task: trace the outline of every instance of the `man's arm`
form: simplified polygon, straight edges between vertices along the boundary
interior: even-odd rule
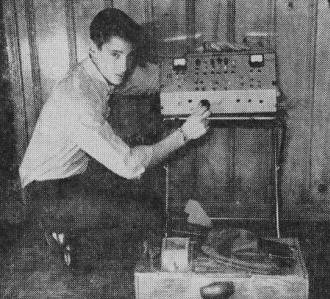
[[[199,138],[206,133],[208,129],[206,119],[210,114],[210,111],[205,106],[199,106],[180,128],[162,140],[155,144],[150,146],[138,146],[132,149],[132,155],[134,156],[141,157],[145,156],[144,152],[149,152],[151,147],[152,153],[149,159],[141,160],[144,167],[146,167],[157,164],[163,160],[171,153],[177,150],[184,145],[190,140]]]
[[[132,149],[118,136],[114,133],[108,122],[104,120],[102,116],[86,105],[86,107],[80,107],[79,111],[76,114],[76,121],[72,126],[72,132],[71,137],[73,142],[82,150],[102,164],[110,170],[123,177],[129,179],[139,178],[145,170],[144,166],[137,158],[145,160],[149,160],[152,152],[151,148],[145,151],[143,157],[141,154],[137,157],[132,155]]]
[[[172,152],[183,146],[186,142],[192,139],[196,139],[206,133],[207,129],[206,118],[211,114],[205,106],[199,106],[194,112],[186,121],[179,130],[174,132],[156,144],[148,146],[139,146],[131,148],[119,137],[113,131],[108,122],[97,116],[93,110],[88,107],[84,108],[74,128],[72,136],[78,146],[88,154],[97,160],[109,169],[119,175],[128,179],[139,178],[144,171],[146,167],[156,164],[165,158]]]

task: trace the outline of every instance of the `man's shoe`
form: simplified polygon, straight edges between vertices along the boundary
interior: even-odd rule
[[[58,254],[58,253],[63,256],[64,263],[68,266],[72,265],[71,264],[71,253],[72,247],[68,244],[66,242],[66,238],[64,234],[65,233],[60,233],[52,232],[51,234],[45,233],[45,235],[46,241],[51,252],[54,253]]]

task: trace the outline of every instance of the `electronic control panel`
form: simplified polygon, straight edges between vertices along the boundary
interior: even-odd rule
[[[184,116],[191,113],[201,100],[208,100],[211,105],[212,114],[272,113],[276,112],[277,106],[277,95],[275,65],[275,53],[237,53],[233,52],[225,53],[213,53],[189,54],[184,57],[172,58],[168,58],[164,60],[161,66],[161,91],[160,95],[161,105],[161,111],[164,116],[176,116],[180,115]]]

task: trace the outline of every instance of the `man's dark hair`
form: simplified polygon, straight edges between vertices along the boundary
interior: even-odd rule
[[[117,36],[122,38],[127,41],[132,43],[138,46],[138,45],[142,38],[142,31],[141,26],[121,10],[114,8],[106,8],[98,13],[94,18],[90,25],[90,37],[96,46],[100,49],[102,48],[103,44],[109,42],[113,36]]]

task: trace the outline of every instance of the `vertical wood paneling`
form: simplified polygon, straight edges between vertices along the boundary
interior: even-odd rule
[[[127,11],[127,6],[129,2],[129,0],[124,1],[120,0],[113,0],[113,7],[120,9],[124,11]]]
[[[307,82],[305,99],[306,103],[309,103],[308,109],[309,111],[309,146],[306,152],[306,157],[303,159],[306,160],[308,164],[308,171],[306,174],[306,189],[311,190],[311,183],[312,151],[312,134],[314,123],[313,124],[314,112],[314,105],[315,97],[314,99],[315,77],[316,51],[317,24],[318,0],[314,0],[309,3],[308,19],[307,44],[306,70],[307,76]]]
[[[196,13],[195,0],[185,0],[185,12],[186,26],[187,46],[187,52],[193,52],[195,48],[195,32],[196,34],[195,26],[196,20],[195,15]]]
[[[312,125],[313,123],[311,150],[311,195],[315,200],[313,208],[320,215],[326,215],[329,219],[330,209],[330,174],[330,112],[330,60],[330,52],[329,48],[330,40],[330,7],[328,1],[318,1],[318,26],[316,45],[316,55],[314,99]]]
[[[235,176],[233,192],[235,200],[234,201],[238,209],[244,209],[251,218],[257,218],[261,217],[271,219],[270,217],[274,200],[273,175],[274,168],[273,163],[272,142],[271,144],[272,131],[271,126],[265,129],[261,124],[260,128],[237,128],[236,148],[235,161]]]
[[[138,0],[132,1],[134,0],[128,0],[126,6],[125,13],[126,13],[137,22],[137,23],[142,24],[145,22],[146,18],[146,7],[150,7],[148,8],[151,9],[151,4],[150,0]]]
[[[15,20],[16,34],[13,33],[13,28],[8,28],[7,34],[10,41],[9,52],[14,53],[10,63],[15,69],[15,74],[16,78],[12,79],[13,87],[13,91],[18,95],[13,95],[13,99],[16,107],[19,107],[15,114],[15,126],[19,135],[17,155],[20,161],[23,157],[28,141],[31,136],[38,116],[41,108],[48,94],[56,81],[63,76],[67,69],[66,58],[63,52],[63,44],[57,34],[58,31],[61,32],[61,24],[63,29],[64,22],[58,22],[55,27],[52,20],[61,14],[59,10],[38,0],[28,2],[18,1],[8,1],[6,5],[5,11],[11,13],[11,22]],[[16,16],[13,11],[14,4],[17,4]],[[44,17],[46,19],[46,23],[41,22]],[[24,128],[22,123],[24,117]],[[60,59],[53,59],[60,56]]]
[[[18,161],[16,162],[20,163],[26,148],[28,140],[28,126],[26,112],[26,108],[23,77],[22,70],[22,58],[20,52],[20,43],[17,13],[16,6],[16,2],[11,0],[7,0],[3,2],[4,17],[5,29],[8,53],[11,88],[10,92],[11,100],[14,106],[14,123],[16,134],[16,148]]]
[[[68,70],[69,66],[68,36],[66,28],[65,1],[41,0],[34,0],[36,23],[36,34],[40,67],[40,71],[42,88],[42,99],[44,104],[46,102],[55,84],[60,80],[61,80]]]
[[[200,169],[201,155],[197,160],[196,150],[195,146],[201,143],[199,142],[194,142],[179,152],[173,154],[170,161],[169,166],[169,180],[170,206],[176,211],[182,211],[186,203],[189,199],[201,200],[200,194],[204,191],[203,198],[207,197],[210,193],[211,189],[204,188],[204,185],[201,190],[200,187],[201,182],[198,178],[198,173],[196,173],[196,169]]]
[[[236,39],[236,33],[235,35],[236,25],[236,0],[227,0],[227,41],[233,43],[235,43]]]
[[[307,2],[295,2],[293,7],[288,6],[288,3],[277,2],[277,44],[278,70],[280,86],[286,99],[288,118],[287,116],[288,137],[286,141],[285,159],[283,168],[282,185],[282,194],[284,209],[284,217],[289,218],[304,217],[300,211],[304,208],[309,209],[308,206],[312,203],[312,199],[309,187],[310,181],[310,159],[311,115],[310,110],[313,99],[313,95],[311,89],[310,81],[313,76],[314,68],[312,59],[314,46],[313,41],[307,34],[315,32],[315,18],[313,6],[316,0],[311,0]]]
[[[15,4],[16,4],[17,20],[18,37],[20,41],[19,46],[19,50],[21,58],[21,65],[23,88],[24,91],[25,105],[26,122],[28,141],[32,134],[38,113],[38,106],[35,105],[35,96],[32,77],[32,71],[31,52],[29,40],[29,33],[28,33],[26,16],[25,7],[25,3],[22,1],[16,1]]]
[[[75,29],[76,38],[77,56],[78,62],[87,57],[89,49],[91,42],[89,34],[89,27],[92,20],[100,10],[104,9],[104,2],[100,0],[80,0],[75,2],[75,24],[76,31]]]
[[[226,134],[229,147],[228,158],[229,156],[229,170],[227,174],[229,197],[232,203],[236,202],[236,203],[240,204],[240,200],[236,200],[237,195],[237,191],[239,190],[237,183],[238,182],[237,177],[236,168],[237,158],[236,160],[238,146],[237,142],[240,137],[237,130],[234,125],[226,130]],[[236,39],[236,0],[227,0],[226,21],[226,41],[231,43],[235,43]],[[233,209],[238,208],[237,206]]]
[[[160,57],[165,56],[178,56],[182,55],[186,53],[186,42],[187,38],[186,33],[186,27],[185,0],[176,1],[176,0],[165,1],[158,0],[154,2],[155,10],[157,10],[157,13],[159,25],[159,30],[157,31],[159,44],[159,50],[158,54]]]
[[[284,214],[286,218],[306,218],[315,219],[315,215],[310,208],[313,203],[313,197],[311,193],[311,148],[312,128],[313,124],[312,117],[313,112],[311,110],[313,106],[314,94],[315,55],[316,9],[315,11],[317,0],[311,0],[305,3],[295,2],[293,7],[283,6],[278,6],[278,18],[277,31],[279,36],[277,45],[279,61],[279,76],[282,89],[286,97],[288,116],[287,120],[288,132],[288,137],[286,143],[285,160],[283,169],[282,186],[282,196],[284,200]],[[287,44],[288,39],[291,37],[287,35],[292,35],[292,43]],[[295,14],[292,14],[292,10],[295,10]],[[287,62],[286,66],[284,63],[285,59]],[[278,19],[280,15],[283,19]],[[284,42],[284,37],[286,40],[286,45]],[[286,25],[283,21],[288,22]]]
[[[113,0],[104,0],[104,8],[109,8],[107,7],[113,8],[114,6]]]
[[[204,41],[226,41],[226,27],[227,19],[226,21],[227,9],[227,0],[214,0],[212,1],[196,1],[196,32],[202,34],[202,37],[198,40],[200,44]]]
[[[197,190],[197,195],[196,199],[201,201],[208,214],[214,217],[230,217],[230,208],[233,204],[234,199],[234,195],[232,191],[232,179],[231,175],[232,167],[232,148],[233,144],[228,143],[228,129],[216,125],[212,125],[211,129],[207,136],[205,136],[204,140],[198,147],[198,164],[195,169],[198,169]]]
[[[242,43],[247,33],[254,32],[260,32],[270,35],[270,40],[273,38],[272,33],[274,22],[273,14],[274,12],[274,4],[275,0],[256,0],[250,1],[240,0],[236,0],[236,42]],[[265,50],[267,50],[267,44],[264,44]]]
[[[227,170],[227,176],[226,181],[228,193],[228,199],[232,202],[234,201],[236,188],[235,189],[236,181],[236,165],[237,137],[237,129],[234,127],[230,126],[229,128],[224,129],[224,133],[228,147],[227,152],[228,165]]]
[[[146,39],[147,55],[149,55],[151,59],[157,60],[158,52],[158,47],[159,43],[157,39],[156,29],[155,8],[154,0],[144,0],[144,5],[145,9],[144,16],[144,20],[142,26],[144,27]]]
[[[31,53],[38,50],[35,48],[31,49],[35,36],[33,37],[35,33],[28,32],[28,26],[35,26],[35,23],[33,21],[33,17],[29,16],[29,21],[27,18],[29,13],[26,11],[25,2],[23,1],[16,1],[17,15],[17,25],[20,42],[20,47],[19,49],[21,58],[22,74],[23,81],[24,87],[25,106],[26,110],[25,109],[27,124],[27,130],[28,140],[32,135],[34,128],[38,115],[40,108],[40,102],[36,102],[38,101],[40,89],[38,89],[38,85],[34,87],[34,82],[32,76],[33,71],[32,68],[32,60],[37,56],[37,52]],[[34,67],[36,68],[38,64],[36,62],[40,59],[36,58],[34,61]],[[38,78],[38,70],[35,70],[34,73],[35,78]],[[30,22],[30,25],[27,23]]]
[[[36,25],[34,0],[27,0],[24,2],[25,6],[25,14],[29,45],[30,49],[31,71],[32,82],[33,98],[32,104],[33,108],[32,112],[29,116],[32,124],[36,123],[42,104],[42,91],[40,69],[39,58],[37,41],[36,36]]]
[[[77,45],[76,30],[75,11],[75,1],[73,0],[67,0],[65,1],[66,23],[66,27],[68,39],[69,59],[69,66],[71,67],[76,64],[78,60],[77,55]]]
[[[267,46],[267,50],[270,51],[275,51],[276,47],[276,37],[275,33],[276,27],[276,18],[275,20],[276,12],[276,0],[268,0],[267,5],[267,19],[266,31],[269,35]]]

